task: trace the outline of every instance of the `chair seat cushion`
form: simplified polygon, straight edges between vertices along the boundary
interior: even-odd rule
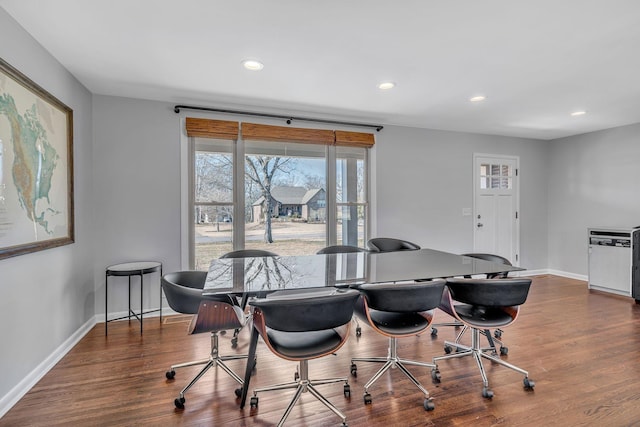
[[[310,359],[322,356],[333,351],[341,345],[342,341],[341,336],[333,329],[304,332],[285,332],[267,328],[267,333],[271,344],[276,351],[285,357],[293,359]]]
[[[503,326],[510,324],[514,319],[506,312],[500,308],[478,306],[466,304],[460,304],[458,305],[454,305],[454,309],[461,320],[473,326],[476,326],[480,328],[491,328]]]
[[[375,310],[370,308],[369,315],[375,327],[388,334],[393,335],[404,335],[418,333],[426,329],[430,325],[429,321],[419,314],[411,312],[391,312]],[[362,318],[364,321],[368,322],[367,317],[358,312],[358,316]]]

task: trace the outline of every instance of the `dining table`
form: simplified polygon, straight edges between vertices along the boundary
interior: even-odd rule
[[[211,261],[202,295],[214,295],[225,294],[241,297],[245,303],[248,298],[263,298],[274,292],[288,293],[308,289],[318,288],[347,287],[365,283],[380,283],[399,282],[522,271],[521,267],[492,262],[428,248],[423,249],[388,252],[364,252],[286,256],[233,258],[215,259]],[[252,327],[246,368],[240,401],[241,409],[245,406],[251,375],[256,363],[256,350],[258,339],[258,331]]]

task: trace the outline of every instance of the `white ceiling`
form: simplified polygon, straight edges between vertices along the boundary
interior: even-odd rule
[[[548,139],[640,122],[640,0],[414,0],[392,1],[370,0],[244,0],[226,1],[204,0],[0,0],[1,6],[93,93],[226,108],[251,106],[253,110],[427,128]],[[260,59],[266,66],[259,73],[242,69],[241,60],[249,58]],[[384,79],[398,83],[395,89],[383,92],[375,86]],[[467,100],[478,93],[488,96],[485,102],[473,104]],[[586,116],[569,116],[574,110],[587,110]]]

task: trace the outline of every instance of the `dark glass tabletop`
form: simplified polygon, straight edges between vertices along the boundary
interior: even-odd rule
[[[347,286],[351,284],[392,282],[505,272],[524,270],[521,268],[430,249],[380,253],[360,252],[356,253],[269,257],[255,257],[231,259],[216,259],[211,262],[203,294],[229,293],[242,294],[258,294],[276,291],[333,286]]]

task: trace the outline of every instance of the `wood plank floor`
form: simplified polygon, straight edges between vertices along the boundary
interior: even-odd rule
[[[588,291],[585,282],[552,276],[539,276],[534,279],[529,298],[517,322],[505,329],[504,339],[509,348],[508,361],[528,370],[536,384],[535,391],[524,391],[521,375],[496,365],[486,367],[495,397],[489,401],[481,396],[482,382],[471,357],[440,362],[442,382],[436,385],[432,383],[429,369],[409,367],[435,398],[435,411],[425,412],[421,393],[397,369],[384,376],[371,388],[373,404],[364,406],[362,398],[363,385],[378,368],[378,364],[358,364],[358,378],[350,378],[352,398],[344,399],[341,384],[321,386],[321,392],[347,414],[349,426],[554,426],[627,426],[640,424],[640,307],[631,299]],[[110,325],[108,338],[104,336],[104,325],[100,323],[0,420],[0,426],[199,426],[210,425],[263,426],[276,424],[292,396],[292,391],[261,393],[259,409],[240,409],[234,395],[236,384],[220,369],[210,371],[186,395],[186,409],[176,410],[172,401],[199,368],[194,367],[178,370],[174,381],[166,380],[164,373],[171,364],[206,357],[210,348],[207,334],[191,336],[186,335],[187,317],[171,316],[160,326],[157,318],[146,319],[144,337],[140,337],[137,323],[115,322]],[[365,326],[359,340],[354,335],[337,355],[309,362],[311,378],[348,375],[350,357],[368,355],[386,356],[387,341]],[[260,343],[258,349],[258,366],[250,388],[291,380],[297,364],[276,358]],[[398,341],[401,357],[428,360],[443,353],[443,340],[452,338],[455,330],[443,327],[435,339],[428,334]],[[306,393],[290,415],[288,426],[339,426],[338,418]],[[232,351],[228,335],[221,338],[222,353],[247,352],[249,331],[242,331],[238,349]],[[243,362],[228,363],[235,371],[242,372]],[[439,312],[436,321],[447,321],[447,316]]]

